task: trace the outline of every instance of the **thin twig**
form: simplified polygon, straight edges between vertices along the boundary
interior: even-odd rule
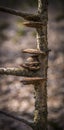
[[[17,11],[19,10],[14,10],[9,8],[3,7],[0,6],[0,11],[5,12],[3,13],[8,13],[14,15],[22,17],[27,20],[34,21],[39,21],[40,17],[39,18],[38,14],[30,14],[23,12]]]
[[[2,114],[10,118],[12,118],[16,120],[24,123],[29,126],[33,128],[33,122],[31,122],[20,117],[15,116],[8,113],[1,110],[0,109],[0,114]]]
[[[22,76],[26,76],[24,77],[28,76],[29,77],[33,75],[35,76],[35,73],[32,71],[30,71],[24,68],[25,67],[20,67],[18,68],[0,68],[0,74],[3,75],[9,75]]]

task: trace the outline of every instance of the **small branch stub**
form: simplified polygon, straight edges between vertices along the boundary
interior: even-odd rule
[[[24,22],[23,21],[23,25],[24,25],[28,27],[36,28],[40,28],[43,27],[43,23],[41,22],[28,21]]]

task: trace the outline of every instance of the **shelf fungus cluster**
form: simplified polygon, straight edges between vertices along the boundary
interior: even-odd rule
[[[38,71],[39,71],[40,67],[40,63],[41,64],[39,60],[39,55],[44,55],[45,57],[45,52],[43,52],[37,49],[26,49],[21,52],[26,53],[27,53],[31,55],[31,56],[27,58],[26,62],[23,64],[21,64],[21,67],[23,67],[29,70],[34,72],[34,73]],[[31,84],[36,84],[38,82],[44,81],[47,79],[40,77],[39,78],[37,74],[34,78],[33,74],[32,77],[26,77],[21,80],[21,81],[24,85]]]

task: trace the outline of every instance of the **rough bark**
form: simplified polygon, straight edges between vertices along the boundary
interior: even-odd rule
[[[47,81],[43,82],[40,82],[35,85],[35,101],[36,99],[35,104],[35,111],[34,118],[35,130],[47,130]],[[48,14],[47,10],[48,12],[47,6],[48,8],[48,1],[46,0],[38,0],[38,13],[40,16],[40,20],[43,24],[42,27],[37,29],[37,49],[41,50],[39,51],[44,51],[44,52],[48,49],[47,44],[47,26]],[[39,73],[40,77],[44,77],[43,78],[45,77],[47,80],[47,74],[48,58],[48,54],[46,54],[44,58],[41,54],[39,57],[40,62],[41,64]],[[44,16],[44,20],[43,18]]]

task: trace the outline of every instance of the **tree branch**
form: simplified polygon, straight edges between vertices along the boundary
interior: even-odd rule
[[[34,118],[35,130],[47,130],[47,80],[45,82],[39,82],[39,85],[37,82],[37,85],[34,85],[35,93],[35,107]],[[41,28],[36,28],[37,34],[37,49],[39,49],[39,51],[45,52],[45,50],[48,50],[47,34],[47,30],[48,14],[48,0],[38,0],[38,15],[39,13],[41,20],[40,18],[40,22],[42,22],[42,24],[43,24]],[[48,53],[43,59],[43,57],[41,54],[39,58],[40,64],[40,71],[39,69],[40,76],[44,78],[45,76],[46,78],[47,79],[47,74],[48,58]],[[44,15],[44,19],[43,17]]]
[[[12,118],[16,120],[24,123],[29,126],[33,128],[34,126],[33,122],[31,122],[27,120],[26,120],[23,118],[12,115],[8,113],[1,110],[0,109],[0,114],[2,114],[9,117],[10,118]]]
[[[34,21],[39,21],[40,19],[41,18],[37,15],[39,14],[30,14],[23,12],[17,11],[19,10],[14,10],[9,8],[1,7],[0,5],[0,11],[5,12],[3,13],[8,13],[14,15],[19,16],[27,20]]]
[[[30,71],[22,67],[18,68],[0,68],[0,74],[3,75],[9,75],[22,76],[26,76],[24,77],[28,76],[29,77],[33,75],[34,77],[35,75],[36,74],[32,71]]]

